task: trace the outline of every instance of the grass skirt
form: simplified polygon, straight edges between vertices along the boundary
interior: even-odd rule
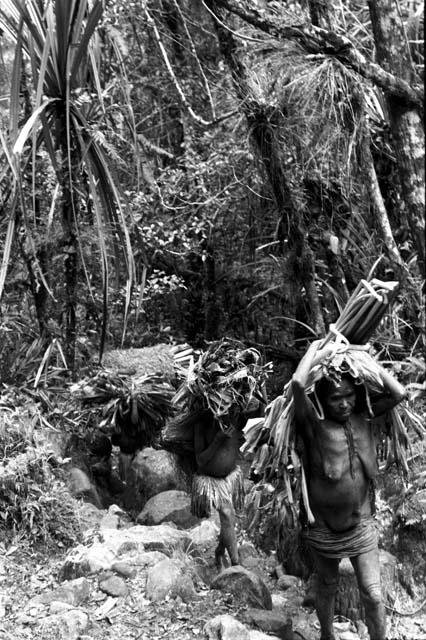
[[[191,510],[192,514],[198,517],[209,517],[211,513],[211,508],[213,507],[219,510],[228,504],[232,504],[237,512],[242,510],[244,503],[244,486],[242,469],[238,466],[229,474],[223,478],[219,478],[198,474],[194,474],[192,481],[191,502]]]

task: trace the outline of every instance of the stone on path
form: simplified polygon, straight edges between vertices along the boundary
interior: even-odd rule
[[[257,630],[249,630],[249,640],[276,640],[277,635],[272,636],[261,631]]]
[[[180,489],[181,482],[177,471],[173,456],[164,450],[157,450],[150,447],[146,447],[135,454],[127,473],[127,479],[126,488],[123,494],[122,499],[126,508],[134,510],[136,513],[142,509],[149,498],[162,492],[173,489]]]
[[[293,640],[292,620],[285,614],[274,611],[269,611],[261,609],[250,608],[244,613],[248,623],[257,627],[264,632],[270,633],[284,640]]]
[[[134,578],[137,572],[136,569],[126,562],[121,561],[117,561],[112,564],[111,569],[113,572],[125,578]]]
[[[82,577],[74,580],[67,581],[57,588],[41,593],[30,600],[27,606],[30,607],[34,604],[48,604],[55,601],[66,603],[75,607],[85,602],[89,599],[91,592],[91,587],[89,582],[86,578]]]
[[[77,640],[88,627],[89,623],[89,616],[84,612],[78,609],[72,609],[72,610],[57,614],[45,617],[39,622],[40,636],[44,640]]]
[[[214,551],[218,543],[218,538],[220,530],[213,515],[210,519],[205,519],[198,525],[187,531],[189,538],[189,542],[187,547],[187,551],[191,556],[196,557],[205,558],[209,557],[214,558]]]
[[[255,573],[246,569],[240,565],[236,565],[228,568],[220,572],[214,579],[211,584],[211,588],[220,589],[224,591],[230,592],[240,599],[255,607],[272,610],[272,600],[270,592],[263,579]]]
[[[101,531],[93,530],[85,533],[85,542],[74,548],[66,557],[60,572],[61,579],[67,579],[97,573],[106,570],[111,570],[113,564],[117,561],[128,561],[132,566],[132,560],[145,551],[164,551],[169,553],[173,548],[182,547],[188,544],[190,539],[187,532],[168,525],[163,524],[151,527],[139,525],[125,529],[105,529]]]
[[[159,562],[168,558],[167,555],[159,551],[151,551],[140,554],[135,560],[135,565],[139,568],[147,568],[153,566]]]
[[[128,593],[128,589],[126,584],[122,578],[118,576],[114,575],[113,576],[109,576],[99,581],[99,589],[108,595],[115,597],[125,597]]]
[[[146,586],[146,597],[153,601],[158,602],[164,600],[166,596],[173,597],[179,596],[185,603],[192,600],[196,595],[193,581],[188,568],[180,560],[166,558],[156,564],[148,570]]]
[[[205,637],[209,640],[250,640],[250,635],[248,630],[244,625],[231,615],[225,614],[216,617],[205,624],[204,631]]]
[[[181,529],[187,529],[199,524],[200,519],[193,515],[190,508],[191,504],[191,498],[187,492],[178,490],[168,490],[157,494],[149,499],[141,512],[137,518],[137,523],[143,525],[157,525],[166,522],[173,522]]]

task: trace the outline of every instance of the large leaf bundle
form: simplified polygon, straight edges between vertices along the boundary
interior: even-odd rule
[[[282,395],[268,405],[264,419],[249,421],[244,429],[246,441],[241,452],[254,454],[252,470],[260,480],[254,491],[254,500],[259,507],[266,498],[287,526],[294,526],[298,518],[299,500],[302,495],[305,510],[310,521],[314,519],[310,511],[303,465],[297,449],[297,439],[291,381],[285,387]],[[370,397],[379,394],[383,389],[380,368],[365,344],[350,344],[349,340],[367,340],[378,326],[397,287],[397,283],[384,283],[378,280],[362,280],[349,300],[336,323],[332,326],[322,345],[334,343],[334,350],[327,360],[312,367],[307,380],[306,391],[311,397],[320,417],[323,417],[321,405],[316,397],[315,383],[325,377],[338,383],[343,375],[349,373],[357,384],[364,386],[367,404],[370,409]],[[407,427],[411,427],[421,436],[425,435],[421,420],[403,404],[392,410],[381,423],[381,434],[394,461],[404,474],[408,471],[405,451],[409,444]]]
[[[173,388],[160,377],[150,376],[145,375],[131,378],[105,369],[98,372],[93,376],[83,380],[74,385],[71,390],[75,398],[85,405],[93,409],[100,408],[103,420],[99,426],[111,427],[111,430],[123,430],[136,433],[144,433],[147,444],[152,444],[158,439],[160,432],[166,421],[173,413],[172,399],[174,394]]]
[[[270,369],[270,364],[262,365],[260,353],[254,348],[246,348],[242,342],[229,338],[225,338],[210,344],[208,348],[189,369],[186,379],[176,394],[174,401],[177,406],[181,405],[187,412],[191,413],[202,410],[209,410],[215,418],[221,429],[225,432],[235,426],[234,418],[249,410],[250,405],[254,399],[259,401],[263,401],[262,388]]]

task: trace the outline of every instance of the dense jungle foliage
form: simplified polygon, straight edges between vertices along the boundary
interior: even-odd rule
[[[105,350],[167,343],[202,348],[207,342],[227,335],[259,349],[275,366],[269,394],[279,394],[310,339],[324,336],[359,281],[372,273],[379,279],[401,282],[397,295],[373,340],[378,359],[388,363],[418,398],[424,389],[424,252],[423,5],[416,0],[324,1],[228,0],[3,0],[0,12],[1,153],[0,390],[40,403],[40,420],[64,429],[57,405],[67,397],[68,383],[84,374]],[[2,455],[10,455],[7,441]]]

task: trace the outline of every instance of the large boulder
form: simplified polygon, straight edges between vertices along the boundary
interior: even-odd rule
[[[166,522],[173,522],[181,529],[187,529],[192,527],[199,523],[200,519],[191,514],[191,498],[186,492],[174,489],[162,492],[150,498],[137,518],[137,523],[144,525],[157,525]]]
[[[249,624],[254,625],[266,633],[270,633],[284,640],[294,640],[292,621],[286,614],[280,612],[254,608],[249,608],[245,613],[245,618]]]
[[[127,486],[123,494],[122,498],[125,508],[135,513],[139,513],[151,497],[165,491],[183,488],[173,455],[163,450],[157,450],[147,446],[135,455],[127,472]]]
[[[146,596],[151,600],[156,602],[164,600],[166,596],[171,597],[179,597],[185,602],[192,600],[196,595],[196,593],[191,573],[186,564],[176,559],[171,559],[167,558],[153,565],[148,571],[146,586]]]
[[[266,584],[262,578],[254,572],[250,571],[239,565],[236,565],[221,571],[211,583],[210,587],[232,593],[236,597],[255,607],[272,610],[272,600],[270,592]]]

